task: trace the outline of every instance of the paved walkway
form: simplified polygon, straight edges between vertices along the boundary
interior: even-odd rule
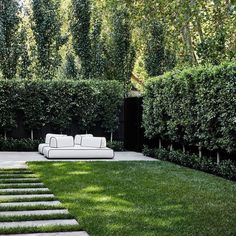
[[[7,170],[0,169],[0,234],[6,230],[16,233],[19,236],[89,236],[85,231],[77,231],[77,229],[73,228],[79,226],[79,223],[71,217],[67,209],[63,209],[60,203],[44,184],[40,182],[40,179],[36,178],[31,171],[25,168],[17,168],[19,169]],[[39,233],[27,234],[19,234],[24,228],[29,232],[36,232],[31,228],[36,227],[44,231],[45,231],[45,227],[56,227],[58,226],[61,228],[66,227],[64,231],[68,232]],[[16,234],[9,234],[13,236]]]
[[[0,152],[0,168],[27,168],[26,163],[26,162],[35,161],[156,161],[156,160],[152,158],[146,157],[141,153],[133,152],[116,152],[115,155],[114,159],[79,159],[75,160],[75,159],[71,160],[65,159],[67,160],[57,160],[59,159],[53,160],[49,160],[47,159],[42,155],[36,152]]]

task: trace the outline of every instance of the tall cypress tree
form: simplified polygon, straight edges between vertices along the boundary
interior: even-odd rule
[[[19,4],[14,0],[0,0],[0,68],[2,72],[4,78],[9,79],[13,78],[15,76],[16,72],[16,67],[18,56],[18,51],[17,45],[18,47],[17,39],[18,35],[17,32],[19,24],[19,19],[18,15],[19,9]]]
[[[72,15],[70,25],[71,31],[72,33],[73,45],[76,55],[79,57],[81,65],[81,73],[84,78],[87,79],[90,77],[91,61],[91,52],[90,31],[91,11],[90,0],[72,0]]]
[[[59,18],[59,2],[52,0],[32,0],[33,18],[34,24],[32,28],[33,30],[37,46],[37,57],[39,64],[39,74],[45,79],[52,79],[60,63],[60,59],[58,51],[61,45],[61,41],[60,28],[61,26]]]
[[[150,76],[157,76],[163,74],[164,70],[165,54],[164,37],[164,34],[163,25],[159,22],[155,21],[151,24],[150,29],[150,33],[148,38],[145,53],[145,66],[147,71]]]
[[[114,14],[112,17],[112,31],[111,38],[112,44],[111,42],[110,62],[112,74],[111,73],[112,78],[121,81],[125,83],[130,80],[134,64],[135,54],[134,46],[132,44],[131,30],[130,21],[130,17],[128,11],[125,9],[114,9]]]

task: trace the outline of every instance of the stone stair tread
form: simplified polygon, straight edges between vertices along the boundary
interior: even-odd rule
[[[0,195],[0,200],[3,199],[21,199],[36,198],[41,198],[56,197],[52,194],[27,194],[25,195]]]
[[[45,233],[41,233],[25,234],[16,234],[0,235],[3,236],[89,236],[87,232],[83,231],[75,231],[73,232],[61,232]]]
[[[23,186],[21,185],[26,186],[44,186],[44,184],[42,183],[2,183],[1,182],[0,187],[4,187],[19,186]]]
[[[44,215],[61,214],[67,214],[69,213],[67,209],[54,209],[50,210],[51,209],[47,210],[31,210],[25,211],[27,210],[23,211],[10,211],[0,212],[0,216],[29,216],[34,215],[32,216]]]
[[[49,191],[49,190],[48,188],[44,188],[41,187],[37,188],[12,188],[0,189],[0,192],[19,192],[26,191],[24,192],[28,191],[26,192],[42,191]]]
[[[33,178],[24,177],[26,178],[8,178],[2,179],[4,178],[0,179],[0,181],[18,181],[31,180],[35,180],[39,181],[39,178],[31,177]]]
[[[41,220],[29,221],[11,222],[0,222],[0,228],[11,228],[28,227],[40,227],[45,226],[70,225],[78,225],[78,223],[76,220],[72,219],[60,219],[58,220]]]
[[[51,206],[60,205],[60,202],[58,201],[36,201],[34,202],[16,202],[4,203],[0,203],[0,207],[9,207],[13,206],[11,207],[20,206],[35,206],[40,205]]]

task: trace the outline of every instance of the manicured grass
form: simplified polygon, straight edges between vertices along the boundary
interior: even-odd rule
[[[30,163],[30,167],[35,173],[39,175],[48,188],[53,192],[70,212],[79,222],[82,228],[88,232],[91,236],[147,236],[184,235],[188,236],[195,235],[211,235],[223,236],[236,235],[236,183],[228,181],[218,177],[165,162],[51,162],[45,163]]]

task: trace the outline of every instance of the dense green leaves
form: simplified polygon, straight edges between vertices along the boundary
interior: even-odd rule
[[[48,125],[54,130],[64,132],[73,122],[78,126],[80,131],[89,131],[93,126],[98,125],[102,127],[106,132],[110,132],[116,130],[118,123],[117,119],[123,98],[122,88],[124,87],[119,82],[113,81],[88,81],[58,80],[49,81],[41,80],[5,80],[7,81],[0,80],[0,127],[6,131],[11,130],[17,125],[17,120],[16,116],[20,111],[23,116],[24,126],[30,130],[38,130]]]
[[[149,138],[159,137],[177,143],[201,146],[211,150],[216,150],[223,149],[229,151],[236,151],[236,108],[235,104],[236,98],[236,83],[235,79],[236,73],[236,65],[234,61],[231,63],[227,63],[217,66],[198,67],[177,72],[168,73],[160,77],[148,80],[145,86],[144,101],[143,123],[145,130],[145,135]]]
[[[60,27],[61,25],[59,19],[59,5],[58,1],[50,0],[32,0],[32,7],[33,13],[32,17],[34,23],[32,28],[36,42],[37,50],[37,59],[39,63],[38,72],[44,79],[52,79],[53,75],[55,75],[56,70],[60,63],[59,50],[61,43]]]
[[[17,38],[18,36],[17,31],[19,24],[19,6],[17,1],[11,0],[1,0],[0,3],[0,68],[2,72],[4,78],[8,78],[10,79],[14,77],[16,73],[16,66],[18,58],[18,53],[19,55],[18,48]]]

